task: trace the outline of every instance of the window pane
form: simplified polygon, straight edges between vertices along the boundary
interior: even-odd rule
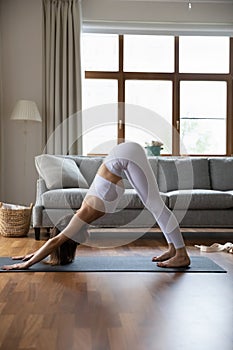
[[[83,132],[83,154],[85,155],[90,153],[107,154],[116,143],[117,145],[117,134],[118,112],[117,104],[118,98],[118,93],[117,91],[118,85],[116,80],[85,79],[83,82],[83,110],[82,114]]]
[[[136,72],[140,71],[145,72],[174,72],[174,37],[170,36],[137,35],[124,35],[124,71],[132,72]]]
[[[215,155],[222,154],[222,155],[226,153],[226,124],[225,120],[211,120],[201,119],[192,120],[185,119],[187,120],[181,120],[181,137],[183,145],[181,148],[181,154],[195,154],[199,155],[203,154]]]
[[[172,82],[168,81],[144,81],[130,80],[126,82],[126,112],[125,119],[126,123],[125,128],[125,134],[126,140],[134,140],[144,146],[146,142],[150,143],[152,140],[161,141],[164,145],[164,150],[160,153],[172,153]]]
[[[180,72],[195,73],[229,73],[229,46],[230,42],[228,37],[192,37],[186,36],[184,37],[180,37],[179,43],[179,47],[180,51],[179,58]]]
[[[118,35],[108,34],[83,34],[82,50],[83,54],[82,60],[83,64],[84,70],[105,71],[114,71],[118,70],[118,60],[119,62],[118,55]]]
[[[181,146],[181,153],[196,154],[226,154],[226,99],[227,89],[226,82],[216,82],[198,81],[193,82],[182,81],[180,87],[180,129],[182,145]]]
[[[181,81],[180,86],[180,112],[181,118],[195,118],[199,117],[204,118],[226,118],[226,82],[208,81]]]

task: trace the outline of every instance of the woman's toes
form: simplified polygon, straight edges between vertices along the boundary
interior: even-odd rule
[[[159,257],[156,256],[152,258],[152,261],[159,261]]]
[[[165,261],[171,258],[175,255],[175,251],[168,251],[164,253],[159,256],[156,256],[152,258],[152,261],[156,262],[160,262]]]

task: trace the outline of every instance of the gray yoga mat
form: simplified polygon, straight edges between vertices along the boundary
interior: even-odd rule
[[[222,273],[226,271],[209,258],[200,256],[191,256],[191,265],[187,268],[164,268],[158,267],[156,263],[151,261],[151,257],[139,256],[82,256],[76,258],[74,262],[70,264],[62,266],[52,266],[45,264],[42,262],[36,264],[25,270],[12,270],[8,271],[0,269],[0,272],[187,272],[191,272]],[[7,265],[20,262],[6,257],[0,257],[0,266]]]

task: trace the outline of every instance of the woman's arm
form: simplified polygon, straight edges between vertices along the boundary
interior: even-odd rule
[[[4,269],[2,270],[22,269],[27,269],[31,266],[42,260],[46,257],[54,250],[58,247],[62,245],[63,243],[69,239],[69,238],[62,233],[61,233],[55,237],[50,239],[38,250],[37,250],[29,260],[21,263],[10,265],[6,265],[0,268]]]
[[[82,232],[80,231],[83,226],[90,222],[91,222],[104,215],[104,213],[96,210],[89,206],[84,200],[81,207],[72,218],[66,228],[58,235],[50,239],[26,261],[16,264],[10,265],[6,265],[0,268],[5,270],[20,269],[26,269],[38,262],[42,260],[50,254],[54,250],[60,246],[69,239],[71,239],[77,242],[82,242],[84,238]]]

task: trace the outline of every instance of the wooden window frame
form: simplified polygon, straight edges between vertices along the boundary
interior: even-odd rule
[[[230,65],[229,73],[225,74],[219,73],[179,73],[179,37],[175,36],[174,45],[175,61],[174,68],[174,72],[170,73],[142,72],[124,72],[123,68],[124,48],[124,36],[119,34],[119,71],[85,71],[85,79],[116,79],[118,82],[118,101],[119,105],[118,112],[118,143],[124,142],[125,138],[125,113],[124,109],[125,95],[125,80],[163,80],[171,81],[173,85],[172,118],[173,129],[172,136],[172,155],[180,155],[180,132],[179,128],[180,124],[180,81],[225,81],[227,84],[227,98],[226,105],[227,109],[226,124],[226,156],[233,156],[233,38],[230,38],[230,49],[229,51],[230,57],[229,61]],[[192,156],[200,156],[200,154],[192,154]],[[201,156],[210,156],[207,154],[201,154]],[[225,156],[223,154],[216,156]]]

